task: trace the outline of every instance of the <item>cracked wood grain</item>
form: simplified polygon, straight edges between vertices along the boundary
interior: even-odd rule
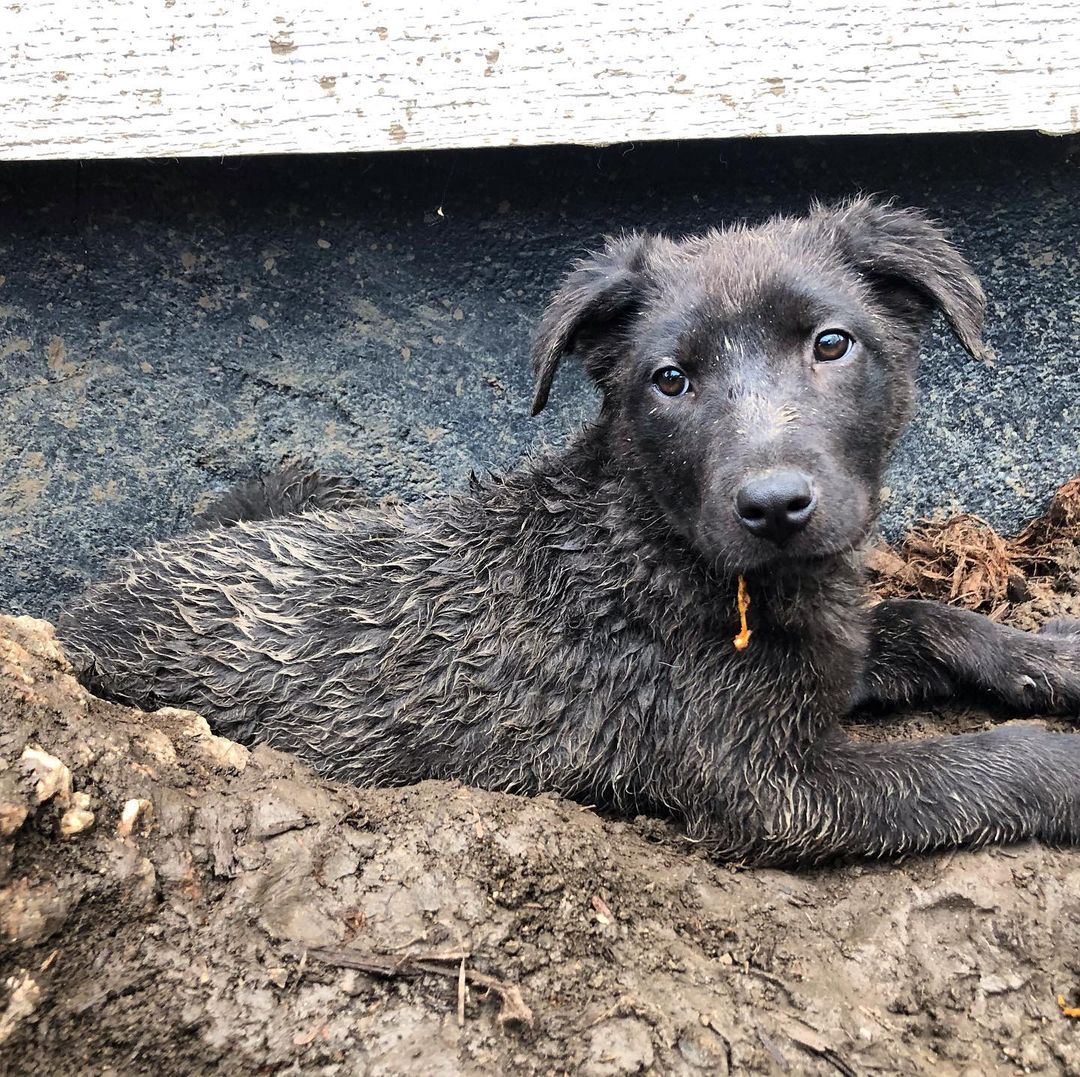
[[[1080,130],[1080,20],[1067,0],[869,1],[858,8],[825,0],[769,0],[756,4],[646,0],[630,5],[533,4],[527,0],[495,0],[482,6],[420,0],[406,5],[377,0],[349,6],[332,1],[222,4],[216,0],[112,0],[73,7],[58,0],[23,0],[0,7],[5,92],[0,99],[0,159],[110,158],[415,149],[755,136],[1039,129],[1060,134]]]

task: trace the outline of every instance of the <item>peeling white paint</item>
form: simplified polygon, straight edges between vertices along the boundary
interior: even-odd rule
[[[774,135],[1036,129],[1058,133],[1080,130],[1080,20],[1069,0],[965,0],[926,2],[871,0],[857,7],[825,0],[766,0],[752,5],[726,1],[640,0],[626,5],[537,4],[529,0],[498,0],[472,5],[421,0],[355,3],[286,0],[273,6],[246,0],[92,0],[75,6],[62,0],[5,0],[0,10],[0,55],[6,54],[0,103],[0,160],[378,150]]]

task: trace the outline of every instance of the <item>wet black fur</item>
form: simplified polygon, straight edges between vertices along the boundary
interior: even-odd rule
[[[861,200],[677,242],[654,236],[619,237],[577,266],[544,315],[534,347],[537,410],[543,407],[563,354],[574,350],[604,395],[599,417],[560,452],[447,499],[394,513],[369,506],[287,514],[351,496],[341,486],[295,470],[234,497],[216,512],[224,524],[138,552],[65,614],[61,637],[91,686],[133,703],[187,705],[202,711],[219,732],[297,751],[327,775],[362,783],[403,783],[436,776],[527,794],[548,790],[619,811],[669,814],[719,856],[757,862],[807,862],[840,855],[892,855],[942,846],[1035,838],[1064,843],[1080,840],[1080,738],[1019,724],[965,736],[880,744],[851,740],[840,725],[854,706],[892,707],[978,693],[1019,713],[1080,711],[1080,632],[1068,622],[1035,636],[1004,628],[980,616],[920,601],[868,605],[859,553],[874,523],[883,469],[912,408],[919,341],[934,311],[940,311],[971,355],[980,356],[984,296],[969,266],[935,225],[916,212]],[[733,510],[734,491],[748,475],[795,466],[811,477],[819,503],[808,527],[783,547],[750,535]],[[857,347],[840,363],[815,363],[813,337],[836,327],[852,334]],[[688,374],[693,392],[669,399],[654,388],[654,372],[673,363]],[[736,651],[736,580],[742,573],[751,595],[749,647]]]

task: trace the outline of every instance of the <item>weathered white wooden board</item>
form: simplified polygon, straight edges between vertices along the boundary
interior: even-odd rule
[[[460,147],[773,135],[1038,129],[1060,133],[1080,131],[1080,5],[1073,0],[869,0],[857,5],[828,0],[632,0],[626,3],[477,0],[470,4],[415,0],[313,0],[0,0],[0,159],[206,155]]]

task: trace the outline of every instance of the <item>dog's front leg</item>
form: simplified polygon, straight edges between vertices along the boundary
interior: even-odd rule
[[[875,744],[850,740],[838,732],[825,738],[788,770],[789,781],[773,781],[772,790],[786,789],[784,795],[759,799],[757,836],[749,849],[740,850],[747,860],[763,863],[808,863],[843,856],[886,857],[940,848],[1038,839],[1053,843],[1080,842],[1080,734],[1050,732],[1034,724],[1010,724],[982,733],[911,742]]]
[[[1020,713],[1063,713],[1080,715],[1080,621],[1062,620],[1052,622],[1039,633],[1028,633],[1000,625],[984,616],[933,602],[914,600],[889,600],[871,609],[870,649],[852,706],[867,704],[901,705],[928,702],[966,694],[992,699]]]

